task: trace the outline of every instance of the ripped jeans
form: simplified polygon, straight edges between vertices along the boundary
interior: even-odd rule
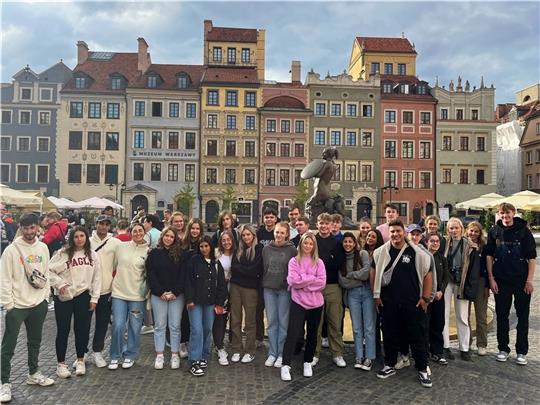
[[[138,358],[140,346],[140,332],[143,322],[145,306],[145,301],[129,301],[112,297],[112,310],[113,318],[111,344],[110,350],[111,360],[120,360],[123,358],[133,360]],[[127,346],[124,337],[126,326],[128,330]]]

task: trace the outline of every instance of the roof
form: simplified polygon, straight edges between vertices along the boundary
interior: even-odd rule
[[[48,68],[39,74],[40,81],[44,81],[54,83],[65,83],[70,79],[72,74],[72,70],[60,60],[59,62]]]
[[[232,42],[255,43],[257,42],[257,37],[258,31],[254,29],[234,28],[218,27],[213,27],[207,34],[207,40],[212,41]]]
[[[176,78],[179,73],[185,73],[190,77],[191,83],[188,89],[196,89],[198,88],[203,75],[204,69],[202,65],[163,64],[152,64],[147,70],[144,75],[139,76],[134,82],[129,85],[130,88],[146,88],[147,86],[146,74],[153,72],[157,73],[164,82],[157,88],[162,89],[177,89],[177,82]]]
[[[408,39],[404,38],[378,37],[356,37],[358,44],[367,52],[375,52],[398,53],[405,53],[416,54],[415,48],[411,44]]]
[[[421,83],[427,84],[427,82],[419,79],[418,77],[411,75],[380,75],[380,79],[381,83],[390,81],[397,84],[398,83],[420,84]]]
[[[241,68],[219,67],[207,67],[201,82],[204,83],[249,83],[258,84],[257,72],[255,68]]]
[[[303,102],[296,98],[289,96],[282,95],[284,96],[278,96],[270,99],[264,104],[264,108],[278,108],[299,109],[304,109],[306,108]]]

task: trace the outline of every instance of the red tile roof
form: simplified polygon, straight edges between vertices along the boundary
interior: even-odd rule
[[[257,29],[230,28],[220,27],[213,27],[207,34],[207,39],[210,41],[237,42],[250,43],[257,43]]]
[[[267,101],[264,105],[265,108],[279,108],[300,109],[306,109],[304,103],[296,98],[289,96],[277,96]]]
[[[249,83],[258,84],[257,73],[255,68],[232,68],[210,67],[205,70],[201,83]]]
[[[187,89],[197,89],[200,83],[204,70],[203,65],[163,64],[152,64],[145,73],[154,72],[158,74],[162,78],[163,82],[157,89],[177,89],[177,85],[176,78],[179,73],[186,73],[191,78],[191,86]],[[136,81],[128,86],[134,88],[146,88],[147,84],[146,75],[142,75],[138,77]]]
[[[358,44],[363,47],[366,52],[408,53],[415,54],[417,53],[407,38],[402,38],[376,37],[356,37]]]

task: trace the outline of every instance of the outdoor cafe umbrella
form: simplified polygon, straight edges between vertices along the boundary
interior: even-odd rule
[[[473,199],[458,203],[456,206],[457,209],[475,209],[477,210],[486,209],[489,204],[504,197],[496,193],[489,193]]]
[[[6,204],[18,207],[22,207],[39,206],[42,202],[41,198],[34,195],[15,190],[8,187],[4,185],[0,185],[0,200]]]
[[[528,190],[526,190],[513,194],[513,195],[496,200],[493,201],[487,205],[487,208],[495,208],[500,204],[504,202],[512,204],[517,209],[525,209],[524,207],[536,200],[540,199],[540,194],[538,194]]]

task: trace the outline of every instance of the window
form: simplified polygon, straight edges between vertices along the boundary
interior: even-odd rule
[[[417,94],[420,95],[425,95],[427,93],[427,89],[425,85],[418,85],[417,90]]]
[[[117,132],[107,132],[106,135],[106,150],[119,150],[119,133]]]
[[[431,123],[431,113],[429,112],[420,112],[420,123],[426,125],[432,124]]]
[[[37,151],[40,152],[48,152],[50,149],[50,138],[46,137],[38,137],[37,140]]]
[[[185,148],[188,150],[192,150],[196,149],[196,133],[194,132],[186,132],[185,135]]]
[[[17,149],[18,151],[22,152],[26,152],[30,151],[30,138],[28,137],[21,137],[20,135],[17,139],[17,144],[18,142]]]
[[[431,142],[424,141],[420,141],[419,159],[431,159]]]
[[[372,165],[362,164],[361,167],[361,181],[364,182],[372,182]]]
[[[276,144],[272,142],[266,144],[266,156],[268,156],[272,157],[276,156]]]
[[[448,109],[446,108],[442,108],[440,111],[440,119],[443,120],[447,120],[448,118]]]
[[[161,117],[162,115],[162,102],[152,102],[152,117]]]
[[[194,182],[195,180],[195,165],[193,164],[186,164],[185,167],[185,182]]]
[[[207,105],[212,105],[216,106],[219,105],[219,95],[218,90],[208,90],[207,95]]]
[[[406,75],[406,64],[402,63],[398,63],[397,70],[397,74],[400,75]]]
[[[119,110],[120,106],[119,103],[107,103],[107,118],[110,119],[119,119]]]
[[[404,216],[404,217],[408,215],[408,203],[406,202],[393,202],[393,203],[398,209],[398,215],[400,216]]]
[[[75,80],[75,87],[78,89],[84,89],[86,86],[86,82],[85,77],[76,77]]]
[[[48,111],[40,111],[39,114],[39,124],[42,125],[50,125],[50,112]]]
[[[347,103],[346,108],[346,113],[348,117],[356,117],[357,115],[357,105],[355,104]]]
[[[217,140],[207,140],[207,156],[217,156]]]
[[[533,152],[530,151],[526,152],[526,164],[532,164],[532,153]]]
[[[431,187],[431,172],[420,172],[419,174],[420,178],[420,182],[419,187],[422,189],[430,189]]]
[[[209,184],[217,184],[217,169],[215,168],[207,168],[206,173],[206,183]]]
[[[341,116],[341,104],[337,103],[331,103],[331,107],[330,114],[332,116]]]
[[[407,84],[400,84],[399,87],[399,92],[403,94],[409,94],[409,85]]]
[[[471,114],[471,119],[474,120],[478,120],[479,118],[479,113],[478,109],[472,109]]]
[[[413,159],[414,157],[414,142],[412,141],[403,141],[402,144],[402,158],[405,159]]]
[[[227,90],[226,93],[226,106],[238,106],[238,92],[235,90]]]
[[[90,150],[100,150],[101,148],[101,133],[99,132],[88,132],[87,137],[87,149]]]
[[[485,137],[478,137],[477,140],[477,151],[484,151],[486,150],[485,145]]]
[[[348,146],[357,146],[357,136],[356,131],[347,131],[346,134],[346,141],[345,145]]]
[[[242,48],[241,55],[242,64],[243,63],[249,63],[250,61],[250,49],[248,48]]]
[[[452,150],[452,137],[450,136],[443,136],[443,141],[442,150],[448,151]]]
[[[244,172],[244,183],[247,184],[255,184],[255,169],[245,169]]]
[[[0,150],[3,151],[10,151],[11,149],[11,137],[7,136],[4,136],[0,137]]]
[[[371,65],[371,74],[375,74],[380,72],[380,63],[376,62],[372,62]]]
[[[444,168],[442,171],[442,183],[447,184],[451,183],[452,179],[452,170],[448,168]]]
[[[384,74],[388,75],[392,75],[393,73],[393,64],[391,63],[385,63],[384,66]]]
[[[286,143],[281,143],[280,146],[280,156],[283,157],[290,157],[290,144]]]
[[[40,101],[52,101],[52,97],[53,93],[52,94],[52,89],[42,89],[44,88],[40,89]]]
[[[179,116],[179,103],[177,102],[170,102],[169,105],[169,117],[174,118],[178,118]]]
[[[214,62],[221,62],[222,60],[222,48],[220,47],[213,47],[213,58]]]
[[[136,131],[134,132],[134,136],[133,147],[136,148],[144,148],[145,146],[145,135],[144,131]]]
[[[476,184],[485,184],[485,171],[482,169],[477,169],[476,174]]]
[[[99,102],[90,102],[89,105],[88,114],[88,118],[93,119],[97,119],[101,118],[101,103]]]
[[[86,183],[89,184],[99,184],[100,182],[100,165],[98,164],[87,164],[86,169]]]
[[[385,186],[394,187],[396,187],[396,178],[397,176],[396,171],[385,171],[384,177],[385,175],[385,180],[384,182]]]
[[[290,127],[291,123],[290,120],[281,120],[280,124],[281,126],[281,133],[290,133]]]
[[[10,182],[10,171],[11,165],[9,164],[1,164],[0,167],[0,180],[2,183],[6,183]]]
[[[70,131],[69,134],[69,138],[68,145],[70,150],[82,150],[82,132],[80,131]]]
[[[168,181],[178,181],[178,164],[168,164],[168,178],[167,176]]]
[[[227,115],[226,118],[226,129],[236,129],[236,115]]]
[[[225,184],[236,184],[236,169],[225,169]]]
[[[105,184],[118,184],[118,165],[112,165],[106,164],[105,167]]]
[[[289,186],[290,182],[290,170],[288,169],[280,169],[280,186]]]
[[[302,180],[301,175],[302,169],[295,169],[294,172],[294,184],[295,186],[299,185],[301,180]]]
[[[111,77],[111,88],[112,90],[116,90],[121,89],[121,78],[117,77],[113,77],[112,79]]]
[[[68,183],[81,183],[82,175],[81,164],[68,164]]]
[[[250,130],[255,130],[256,121],[255,116],[249,115],[245,117],[245,129]]]
[[[389,110],[391,111],[385,111],[385,123],[395,123],[396,121],[396,111]]]
[[[407,189],[409,189],[414,188],[414,172],[410,171],[403,171],[402,174],[402,188]]]
[[[19,111],[19,123],[24,125],[28,125],[31,124],[31,112],[29,111]]]
[[[236,48],[228,48],[227,51],[227,62],[230,64],[235,64],[236,62]]]
[[[362,107],[362,113],[363,117],[373,117],[373,105],[369,104],[363,104]]]
[[[315,145],[324,145],[326,141],[325,136],[326,138],[326,134],[324,130],[318,130],[316,131],[315,132],[315,137],[314,141]]]
[[[315,103],[315,115],[318,116],[322,116],[326,115],[326,104],[324,103]]]
[[[152,88],[156,88],[158,84],[158,80],[157,76],[151,75],[152,76],[148,76],[147,81],[147,87]]]
[[[151,163],[151,181],[161,181],[161,164],[159,163]]]
[[[413,112],[411,111],[403,111],[402,114],[402,123],[405,124],[413,124]]]
[[[207,119],[207,127],[213,129],[219,128],[218,127],[218,118],[217,114],[208,114]]]
[[[294,147],[294,153],[295,157],[304,157],[305,155],[305,148],[304,144],[295,144]]]
[[[244,156],[247,157],[255,157],[255,141],[245,141],[244,144]]]
[[[385,143],[385,153],[384,157],[387,158],[396,158],[396,141],[390,141],[386,140]]]
[[[190,102],[186,103],[186,118],[196,118],[197,116],[197,108],[196,103],[188,103]]]
[[[536,123],[536,135],[540,135],[540,123]]]
[[[331,133],[330,144],[333,146],[341,146],[341,131],[332,130]]]
[[[469,137],[465,136],[460,136],[460,151],[468,151],[469,149]]]
[[[151,148],[156,149],[161,149],[162,147],[162,132],[160,131],[152,131],[151,144]]]
[[[363,131],[362,134],[362,146],[365,147],[372,147],[373,145],[373,133],[368,131]]]
[[[336,164],[336,166],[333,178],[331,179],[334,181],[341,181],[341,164]]]
[[[267,119],[266,122],[266,131],[269,132],[276,132],[276,120],[274,119]]]
[[[526,179],[527,189],[531,189],[533,187],[532,180],[532,174],[531,176],[530,174],[526,176]]]
[[[177,88],[181,89],[185,89],[189,87],[189,79],[187,75],[185,74],[181,74],[176,77],[177,84]]]
[[[256,107],[256,92],[253,92],[249,91],[245,93],[245,107]]]
[[[135,101],[135,116],[145,116],[145,101]]]
[[[357,177],[357,165],[355,164],[346,164],[345,167],[345,181],[356,181]]]
[[[2,119],[1,123],[4,124],[11,124],[12,122],[12,111],[10,110],[2,110]]]
[[[133,180],[136,181],[143,181],[144,179],[144,163],[134,163],[133,166]]]
[[[460,173],[459,182],[461,184],[467,184],[469,183],[468,176],[468,169],[460,169]]]
[[[540,149],[538,149],[534,152],[536,152],[536,159],[535,163],[540,163]]]
[[[168,149],[179,149],[179,132],[175,131],[170,131],[172,132],[168,132]]]
[[[392,93],[393,89],[393,87],[391,83],[384,83],[383,86],[383,93],[390,94],[388,93]]]
[[[463,109],[457,109],[456,112],[456,120],[462,120],[464,119],[463,114]]]
[[[227,140],[226,143],[226,154],[224,154],[228,157],[232,157],[236,156],[236,141],[234,140]]]
[[[295,133],[304,133],[305,129],[305,124],[303,120],[296,120],[295,123]]]
[[[275,169],[266,169],[265,178],[266,176],[266,185],[269,186],[274,186],[276,185],[276,181],[275,174],[276,176]]]

